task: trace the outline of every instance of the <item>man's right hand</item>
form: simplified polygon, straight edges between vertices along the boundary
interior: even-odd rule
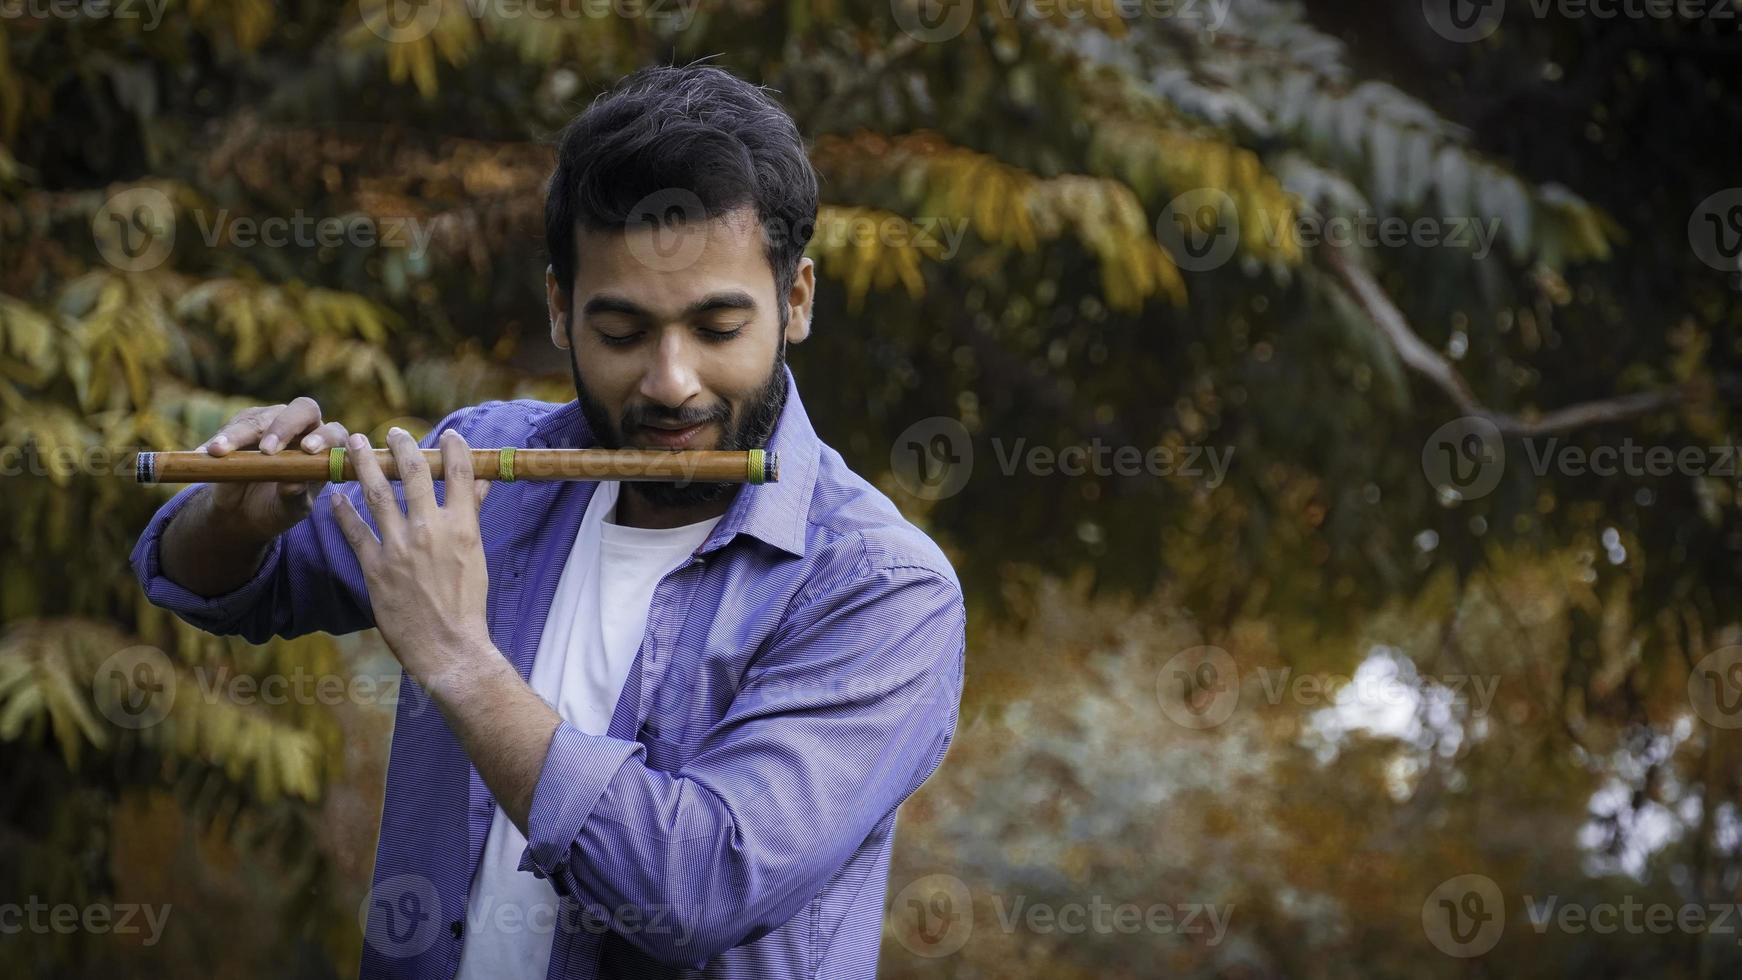
[[[323,422],[320,407],[312,398],[302,396],[284,404],[244,409],[199,449],[217,458],[234,451],[255,449],[270,456],[287,450],[323,455],[332,447],[344,447],[348,434],[341,422]],[[226,530],[254,543],[268,542],[310,515],[314,501],[328,481],[303,483],[225,482],[210,484],[212,516]]]

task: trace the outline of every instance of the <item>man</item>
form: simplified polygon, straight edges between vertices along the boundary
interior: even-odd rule
[[[809,336],[814,264],[802,255],[817,209],[817,185],[793,120],[759,89],[710,66],[639,71],[596,101],[564,130],[546,205],[550,334],[574,372],[575,402],[495,401],[453,412],[419,445],[399,429],[388,436],[402,479],[390,484],[369,453],[354,452],[358,481],[339,485],[214,484],[183,489],[151,521],[131,557],[148,598],[201,628],[251,640],[378,627],[409,678],[398,704],[362,962],[364,977],[874,977],[896,809],[938,766],[953,736],[962,677],[965,615],[959,583],[941,551],[814,434],[784,360],[786,344]],[[473,481],[467,446],[771,449],[779,456],[779,481],[765,485]],[[306,399],[245,411],[203,447],[214,456],[253,446],[266,453],[368,448]],[[417,447],[442,449],[446,480],[434,485]]]

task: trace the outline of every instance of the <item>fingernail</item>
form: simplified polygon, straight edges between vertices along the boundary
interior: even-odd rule
[[[302,445],[305,451],[313,452],[318,448],[319,442],[315,436],[311,435],[302,441]]]
[[[263,438],[260,444],[261,451],[269,454],[275,452],[279,445],[279,438],[274,434],[269,434]]]
[[[215,438],[210,444],[210,448],[226,451],[230,448],[229,440],[225,437],[220,436]]]
[[[389,430],[389,436],[398,435],[404,435],[406,431],[397,426],[392,426]]]
[[[348,445],[351,450],[361,451],[366,448],[366,443],[363,435],[359,433],[354,433],[348,437]]]

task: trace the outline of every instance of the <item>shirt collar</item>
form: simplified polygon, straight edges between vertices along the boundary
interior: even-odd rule
[[[699,553],[715,551],[741,532],[797,557],[804,557],[810,502],[818,471],[821,445],[801,401],[789,365],[781,366],[787,390],[786,400],[767,447],[777,456],[778,480],[770,483],[743,486]],[[584,448],[597,444],[576,398],[545,415],[536,425],[526,441],[529,446],[555,448]]]

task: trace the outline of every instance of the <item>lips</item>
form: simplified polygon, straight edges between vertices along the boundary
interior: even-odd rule
[[[644,440],[659,448],[674,449],[688,448],[704,430],[708,428],[710,423],[703,422],[681,429],[663,429],[651,426],[642,426],[639,433]]]

